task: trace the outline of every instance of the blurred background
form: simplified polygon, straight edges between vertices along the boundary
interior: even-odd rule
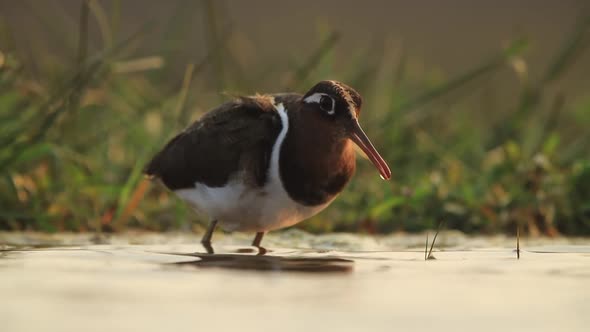
[[[113,232],[134,229],[158,231],[181,230],[201,231],[205,222],[161,186],[144,180],[141,170],[149,158],[175,134],[210,109],[234,95],[262,92],[305,91],[320,79],[338,79],[354,87],[365,97],[361,123],[394,172],[392,182],[381,181],[370,163],[359,159],[357,174],[346,190],[325,212],[296,226],[311,232],[341,231],[371,233],[414,232],[436,227],[443,219],[447,228],[482,234],[523,232],[533,235],[590,235],[590,9],[587,0],[523,0],[515,2],[457,0],[437,1],[228,1],[64,0],[60,1],[0,0],[0,230]]]

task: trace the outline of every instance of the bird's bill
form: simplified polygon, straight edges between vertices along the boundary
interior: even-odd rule
[[[358,146],[359,146],[378,170],[380,174],[382,179],[389,180],[391,177],[391,170],[387,164],[377,151],[373,145],[360,126],[357,120],[353,120],[353,124],[351,130],[350,139]]]

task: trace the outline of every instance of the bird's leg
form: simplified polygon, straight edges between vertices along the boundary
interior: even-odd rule
[[[257,232],[255,237],[252,243],[252,246],[257,247],[259,250],[258,255],[265,255],[267,251],[266,249],[260,246],[260,244],[265,233],[266,232]]]
[[[266,232],[257,232],[255,237],[252,243],[252,246],[256,247],[260,247],[260,244],[265,233]]]
[[[209,254],[213,254],[214,253],[213,249],[211,245],[211,241],[212,235],[215,229],[217,224],[217,220],[212,220],[209,225],[206,232],[201,240],[201,243],[205,249],[206,249]]]

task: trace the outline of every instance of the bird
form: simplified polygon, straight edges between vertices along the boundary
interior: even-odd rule
[[[200,242],[212,253],[211,239],[217,225],[227,231],[256,232],[252,246],[260,248],[263,237],[267,232],[291,226],[315,215],[327,207],[344,188],[354,174],[356,166],[354,143],[360,148],[377,169],[382,179],[390,180],[391,170],[364,132],[359,123],[362,101],[361,95],[348,85],[335,80],[325,80],[317,83],[304,94],[292,93],[260,94],[239,97],[224,103],[208,112],[170,140],[151,160],[143,171],[151,179],[157,179],[200,214],[208,215],[210,222]]]

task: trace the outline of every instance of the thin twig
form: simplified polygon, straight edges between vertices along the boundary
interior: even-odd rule
[[[516,259],[520,259],[520,225],[516,225]]]
[[[430,251],[428,252],[427,259],[435,259],[433,258],[435,257],[431,256],[432,252],[434,246],[438,235],[441,229],[443,224],[444,224],[444,220],[442,220],[439,224],[437,230],[433,239],[433,241],[431,244]]]
[[[425,251],[425,260],[429,259],[428,258],[428,232],[426,235]]]

